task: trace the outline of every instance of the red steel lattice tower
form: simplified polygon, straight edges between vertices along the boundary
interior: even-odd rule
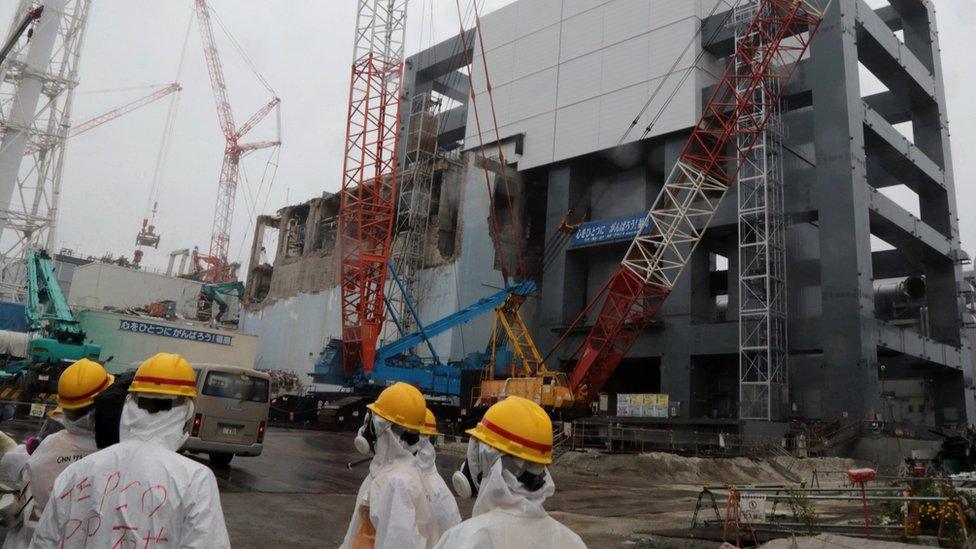
[[[235,124],[221,62],[213,33],[210,10],[205,0],[196,0],[196,13],[202,38],[204,54],[215,99],[219,123],[226,142],[224,155],[219,180],[219,186],[211,236],[209,255],[197,257],[210,266],[203,276],[205,282],[223,282],[232,278],[228,257],[231,227],[236,193],[239,177],[239,165],[242,156],[254,151],[280,145],[280,140],[246,143],[240,143],[241,139],[279,105],[280,99],[275,96],[238,129]]]
[[[781,101],[786,84],[819,28],[831,0],[759,0],[755,16],[743,36],[752,37],[739,42],[722,78],[705,105],[688,141],[618,269],[588,309],[606,292],[606,297],[592,328],[582,346],[577,365],[570,377],[571,388],[591,398],[597,394],[666,299],[698,244],[724,195],[735,180],[742,163],[752,152],[769,119],[770,108],[756,108],[756,101],[768,101],[771,107]]]
[[[407,0],[359,0],[353,60],[339,219],[340,276],[342,307],[343,368],[348,374],[359,364],[365,373],[372,372],[377,339],[384,321],[384,289],[391,252],[396,204],[401,88],[404,37]]]

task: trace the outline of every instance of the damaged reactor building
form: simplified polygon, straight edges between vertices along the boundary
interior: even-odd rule
[[[757,204],[741,186],[730,191],[658,317],[640,336],[603,391],[665,393],[677,404],[677,416],[691,420],[828,420],[875,417],[933,426],[961,426],[974,421],[969,301],[973,294],[967,255],[961,250],[943,79],[933,3],[923,0],[902,0],[874,9],[863,0],[838,0],[789,84],[768,146],[774,166],[763,181],[774,198]],[[437,319],[500,288],[512,257],[520,256],[539,289],[522,310],[540,350],[548,351],[611,276],[673,165],[735,45],[735,15],[712,0],[519,0],[481,18],[482,36],[465,32],[407,58],[400,151],[400,207],[394,251],[422,322]],[[259,336],[257,366],[309,374],[323,347],[341,336],[337,241],[339,195],[327,194],[258,218],[247,279],[247,304],[239,322],[242,330]],[[777,390],[778,405],[760,419],[749,408],[747,365],[758,349],[774,367],[787,372]],[[486,347],[492,332],[492,319],[482,316],[433,340],[438,355],[455,360]],[[586,319],[547,360],[550,369],[568,369],[588,327]],[[487,120],[496,117],[499,135]]]

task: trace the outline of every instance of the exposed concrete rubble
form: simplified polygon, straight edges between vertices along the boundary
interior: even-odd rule
[[[339,195],[327,193],[321,197],[280,209],[275,216],[258,216],[251,252],[250,269],[247,276],[249,310],[258,310],[279,300],[306,294],[317,293],[337,286],[339,269],[337,249]],[[425,247],[424,268],[439,267],[455,261],[460,250],[459,211],[462,174],[460,158],[439,158],[435,166],[434,183],[428,234],[424,238]],[[277,241],[274,249],[265,249],[269,239]],[[411,175],[407,171],[403,177]]]

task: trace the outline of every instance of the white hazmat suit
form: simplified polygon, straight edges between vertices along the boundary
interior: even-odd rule
[[[431,503],[440,534],[460,523],[461,519],[456,499],[437,469],[436,464],[436,451],[428,436],[421,436],[420,440],[413,448],[419,469],[426,475],[431,491]]]
[[[72,464],[56,480],[50,501],[45,509],[31,545],[38,548],[72,547],[139,547],[162,546],[188,548],[230,548],[215,477],[207,467],[176,453],[185,440],[184,427],[194,411],[191,401],[154,414],[139,408],[132,394],[124,404],[120,426],[120,442]]]
[[[525,461],[509,456],[495,458],[488,469],[488,473],[481,479],[471,518],[452,528],[443,535],[436,547],[447,549],[492,549],[515,548],[546,549],[569,549],[586,547],[578,535],[548,515],[543,506],[544,501],[554,494],[555,486],[549,473],[545,470],[544,485],[539,489],[532,491],[523,486],[511,469],[527,465]]]
[[[68,420],[66,416],[61,421],[65,428],[44,438],[38,447],[27,459],[24,479],[26,484],[22,498],[26,503],[22,511],[23,522],[9,531],[3,545],[3,549],[19,549],[28,547],[44,508],[49,500],[56,478],[71,464],[97,451],[94,432],[92,412],[76,420]]]
[[[392,423],[370,413],[376,435],[374,446],[375,454],[369,465],[370,471],[359,490],[354,511],[342,545],[342,549],[359,549],[369,547],[379,549],[409,549],[432,548],[442,533],[438,528],[431,503],[431,490],[425,474],[418,467],[416,458],[407,446],[394,431]]]

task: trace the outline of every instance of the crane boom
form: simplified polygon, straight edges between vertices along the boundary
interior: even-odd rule
[[[739,42],[724,74],[702,110],[702,114],[675,165],[620,265],[601,293],[607,294],[598,315],[581,349],[578,362],[569,379],[572,390],[578,394],[582,391],[590,398],[597,394],[667,298],[702,237],[718,206],[767,123],[770,109],[756,107],[757,95],[776,105],[782,98],[786,83],[819,28],[831,0],[758,0],[755,14],[745,35],[754,38]],[[751,135],[752,139],[736,140]]]
[[[359,0],[358,5],[342,183],[340,194],[339,243],[341,266],[343,365],[347,373],[360,364],[366,373],[372,372],[376,353],[376,343],[384,321],[384,294],[391,251],[394,218],[396,213],[398,156],[403,49],[407,0]]]
[[[94,117],[80,124],[71,127],[67,134],[69,138],[74,137],[143,107],[172,94],[181,91],[182,87],[177,83],[172,83],[148,95]],[[25,149],[25,156],[39,151],[42,149],[30,143]]]
[[[205,0],[196,0],[196,13],[203,44],[203,48],[216,106],[218,119],[226,144],[219,179],[218,192],[212,227],[209,255],[197,257],[211,266],[204,272],[203,280],[212,284],[232,280],[228,256],[231,230],[241,157],[248,152],[280,144],[280,140],[250,144],[242,144],[238,142],[280,104],[280,98],[274,97],[247,120],[241,128],[236,127],[220,58],[213,31],[210,10]]]
[[[209,8],[205,0],[196,0],[196,7],[197,18],[203,43],[203,51],[214,96],[219,124],[226,139],[230,140],[235,134],[235,123],[228,96],[227,88],[222,65],[217,47],[212,25]]]

